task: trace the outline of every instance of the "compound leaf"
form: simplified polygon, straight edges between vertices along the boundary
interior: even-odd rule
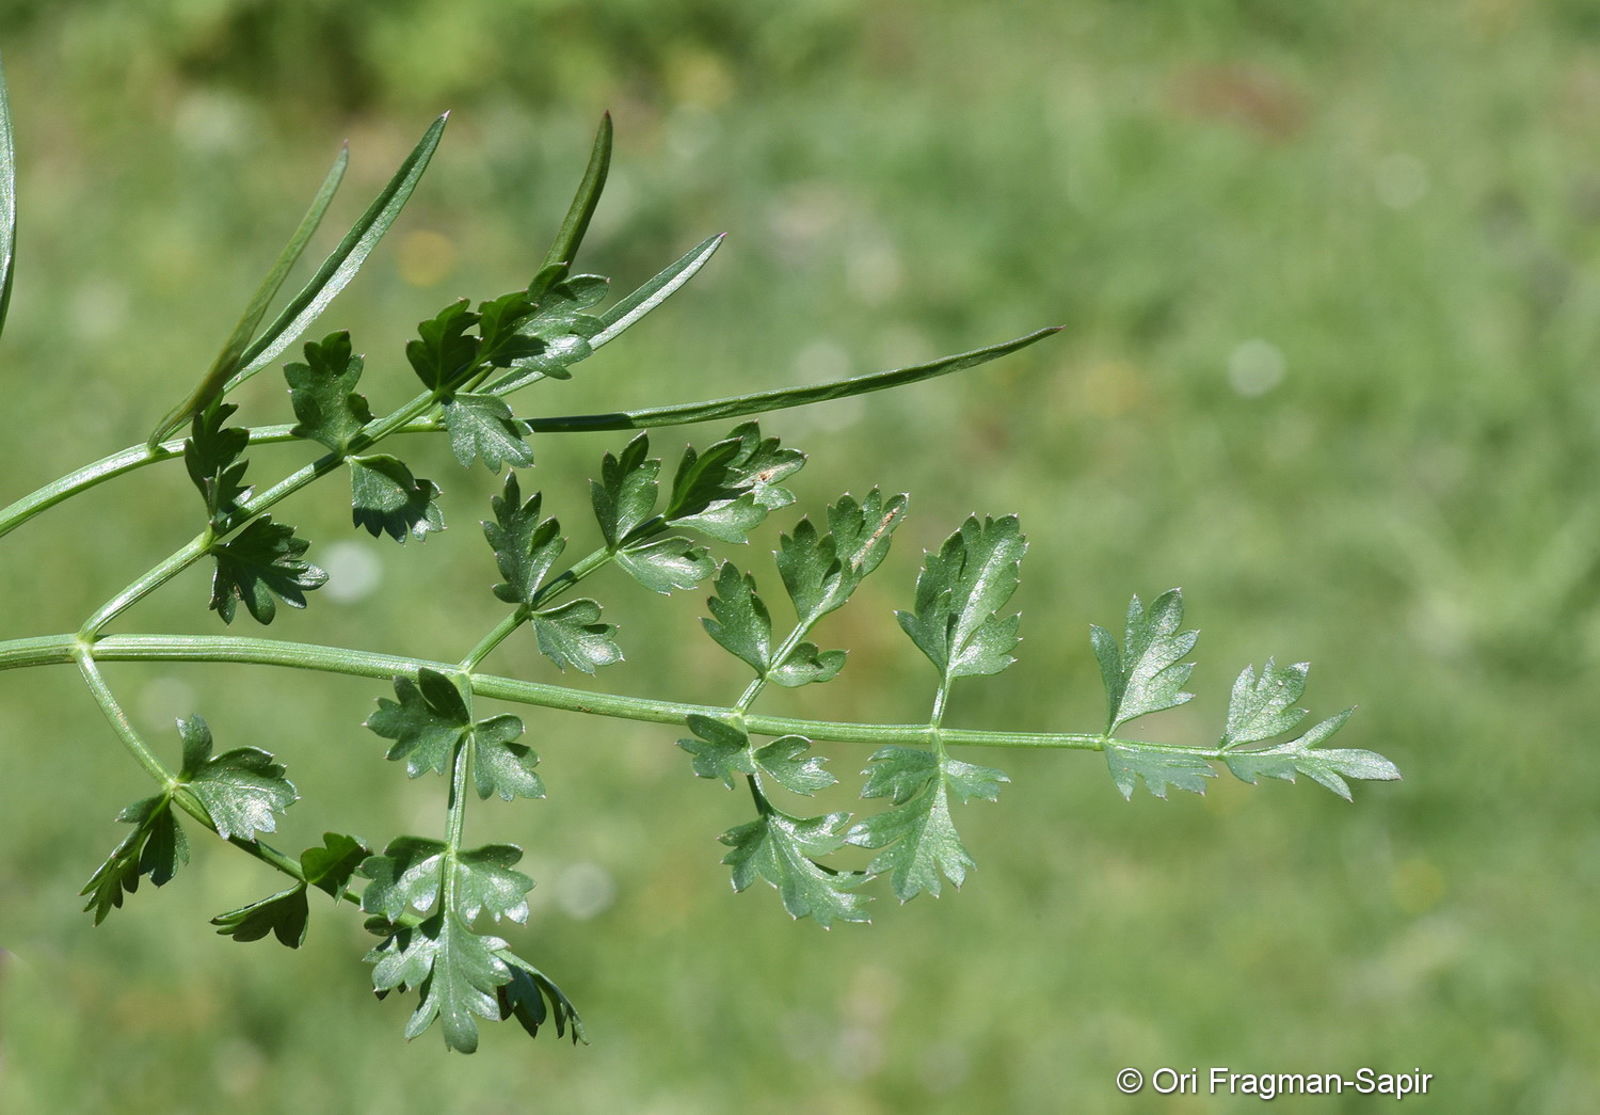
[[[889,798],[892,807],[855,824],[845,837],[850,844],[880,851],[867,867],[870,875],[888,874],[897,897],[904,903],[925,890],[936,898],[941,892],[941,875],[959,888],[974,863],[959,837],[950,812],[950,794],[965,802],[975,798],[997,800],[1001,784],[1010,781],[1002,771],[940,756],[927,749],[893,746],[881,749],[870,757],[863,798]]]
[[[245,906],[217,915],[211,919],[211,924],[218,927],[218,933],[240,942],[250,942],[262,939],[271,933],[286,947],[296,950],[303,943],[308,929],[309,913],[305,884],[301,883]]]
[[[353,524],[366,529],[375,537],[385,533],[403,544],[409,534],[420,542],[430,533],[444,530],[443,513],[436,500],[441,490],[429,480],[414,477],[405,463],[389,455],[368,455],[348,457],[352,486]]]
[[[1105,749],[1108,766],[1114,782],[1125,798],[1130,800],[1139,778],[1143,779],[1147,788],[1154,796],[1165,799],[1169,787],[1200,794],[1206,793],[1206,779],[1216,777],[1216,772],[1204,756],[1196,754],[1108,744]]]
[[[90,897],[84,911],[94,910],[94,924],[99,925],[113,908],[121,908],[125,894],[135,893],[141,876],[149,876],[153,885],[159,887],[171,880],[180,866],[189,861],[187,839],[171,810],[170,796],[163,794],[133,803],[119,813],[116,820],[136,826],[91,876],[79,894]]]
[[[523,503],[516,471],[509,471],[502,495],[492,499],[491,504],[496,517],[496,523],[483,522],[484,533],[494,553],[498,568],[505,581],[493,588],[494,595],[506,603],[532,604],[545,578],[565,548],[566,540],[561,536],[559,522],[553,518],[540,519],[542,494],[536,492]]]
[[[917,584],[914,611],[896,613],[902,628],[947,679],[998,673],[1015,661],[1010,652],[1016,647],[1018,616],[1002,617],[997,614],[1013,594],[1019,582],[1019,566],[1026,547],[1016,515],[979,521],[974,515],[935,552],[927,554]]]
[[[504,462],[515,468],[533,465],[533,452],[523,439],[524,425],[513,417],[509,404],[495,395],[458,393],[447,400],[443,407],[443,419],[448,430],[452,452],[463,467],[469,467],[479,458],[491,472],[498,473]]]
[[[835,921],[860,922],[868,921],[864,896],[851,892],[866,876],[839,873],[815,863],[815,858],[836,852],[845,842],[838,830],[848,821],[848,814],[840,812],[800,819],[768,806],[757,819],[724,832],[719,840],[730,847],[722,862],[731,867],[734,889],[742,892],[760,877],[778,890],[786,910],[796,919],[809,916],[825,929]]]
[[[585,598],[548,610],[534,613],[531,620],[540,651],[562,669],[572,667],[592,676],[599,667],[611,665],[624,659],[622,652],[614,637],[616,626],[599,622],[602,611],[601,606],[592,599]]]
[[[758,675],[765,677],[771,668],[772,634],[771,619],[766,607],[757,594],[753,577],[742,573],[729,561],[721,566],[714,588],[717,594],[707,600],[712,617],[702,619],[703,626],[717,643],[752,667]]]
[[[1352,796],[1346,779],[1371,780],[1399,780],[1402,774],[1389,759],[1371,751],[1352,749],[1323,749],[1318,746],[1341,728],[1354,710],[1347,710],[1316,725],[1294,740],[1265,749],[1250,751],[1229,751],[1222,757],[1231,772],[1243,781],[1253,783],[1263,776],[1293,782],[1297,773],[1303,774],[1348,801]]]
[[[258,832],[275,832],[276,814],[286,810],[299,796],[293,784],[284,777],[285,769],[272,755],[258,748],[239,748],[212,756],[213,739],[205,719],[197,715],[177,721],[185,757],[179,778],[205,808],[218,834],[225,839],[236,836],[250,840]]]
[[[1155,599],[1147,611],[1137,595],[1131,599],[1126,620],[1124,643],[1120,649],[1111,633],[1095,624],[1091,629],[1091,639],[1108,696],[1108,734],[1127,721],[1146,714],[1174,707],[1193,698],[1193,694],[1181,691],[1193,670],[1193,664],[1180,661],[1194,649],[1198,631],[1180,631],[1183,609],[1181,591],[1174,588]]]
[[[278,599],[294,608],[305,608],[305,593],[321,587],[327,580],[326,572],[302,558],[310,543],[295,536],[294,527],[274,522],[269,514],[252,520],[241,532],[223,542],[214,543],[210,551],[215,561],[209,606],[227,623],[231,623],[241,600],[254,620],[264,625],[275,619]]]
[[[353,391],[363,372],[363,357],[353,353],[348,332],[341,331],[329,335],[320,342],[309,342],[304,345],[305,363],[285,364],[284,373],[290,388],[291,402],[298,422],[291,431],[296,436],[314,439],[335,453],[344,455],[351,440],[372,418],[366,398]]]

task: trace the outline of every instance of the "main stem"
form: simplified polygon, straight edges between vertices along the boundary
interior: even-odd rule
[[[400,676],[415,678],[419,669],[428,668],[446,673],[460,672],[457,664],[350,649],[242,636],[146,635],[103,636],[93,647],[97,661],[169,661],[250,663],[385,680]],[[724,719],[735,711],[731,708],[597,692],[474,672],[467,677],[473,693],[482,697],[593,715],[682,726],[690,714]],[[1106,737],[1096,733],[1045,733],[939,728],[947,744],[978,747],[1102,751],[1109,745],[1217,759],[1221,751]],[[812,720],[745,713],[747,730],[764,736],[801,735],[811,739],[868,744],[929,742],[929,724],[880,724]],[[0,670],[74,663],[81,641],[73,634],[0,641]]]

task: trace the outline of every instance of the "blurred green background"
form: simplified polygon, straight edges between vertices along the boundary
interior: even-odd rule
[[[446,1056],[436,1031],[403,1045],[404,1005],[372,1001],[355,917],[320,916],[300,953],[213,936],[206,918],[277,887],[264,868],[202,841],[188,870],[93,929],[75,893],[122,831],[111,816],[147,788],[69,670],[0,675],[0,1111],[385,1111],[1234,1111],[1244,1100],[1117,1095],[1118,1068],[1434,1072],[1433,1093],[1407,1110],[1572,1113],[1600,1096],[1594,671],[1600,666],[1600,381],[1600,6],[1580,0],[1432,5],[1204,0],[1186,4],[569,0],[2,2],[0,36],[15,109],[23,219],[17,286],[0,362],[13,417],[0,448],[1,502],[143,436],[204,367],[346,136],[354,166],[321,242],[331,243],[440,109],[455,110],[441,153],[401,223],[317,328],[353,330],[376,407],[410,395],[400,349],[414,323],[457,295],[487,297],[527,282],[569,197],[600,109],[615,113],[618,157],[583,263],[629,287],[708,233],[731,233],[713,265],[663,312],[560,382],[520,397],[523,414],[662,403],[892,367],[1061,322],[1062,335],[995,366],[890,394],[775,415],[764,425],[814,455],[797,482],[803,512],[876,484],[913,493],[912,514],[883,570],[818,634],[853,654],[837,682],[763,705],[844,719],[922,719],[933,677],[888,613],[909,601],[919,555],[973,510],[1020,513],[1033,544],[1019,595],[1027,642],[1010,672],[957,687],[957,725],[1094,731],[1103,713],[1086,625],[1118,623],[1128,595],[1183,585],[1201,638],[1196,701],[1154,723],[1160,739],[1208,742],[1244,662],[1312,660],[1312,711],[1362,706],[1339,742],[1388,754],[1407,780],[1359,787],[1352,807],[1306,781],[1123,803],[1094,755],[990,754],[1015,785],[957,816],[979,866],[962,892],[900,906],[880,892],[871,929],[791,923],[768,888],[732,896],[714,836],[746,816],[747,801],[693,777],[671,729],[530,712],[549,800],[474,808],[468,835],[525,845],[536,914],[514,941],[579,1001],[595,1043],[576,1050],[492,1026],[477,1057]],[[298,849],[332,826],[377,840],[440,826],[438,783],[408,783],[359,724],[382,685],[241,667],[122,666],[109,671],[140,726],[176,755],[171,716],[202,711],[225,746],[268,746],[302,787],[279,845]],[[405,549],[352,534],[337,481],[286,504],[336,581],[270,635],[453,658],[499,617],[478,527],[493,480],[461,471],[432,438],[402,448],[445,487],[449,534]],[[4,637],[63,632],[197,528],[183,469],[166,465],[104,487],[25,526],[0,547]],[[697,628],[703,592],[663,602],[615,576],[596,583],[630,658],[602,679],[618,691],[725,703],[744,677]],[[586,478],[621,435],[542,438],[535,481],[585,545]],[[120,630],[218,631],[195,571],[121,621]],[[263,374],[240,399],[251,422],[288,420],[282,384]],[[522,636],[490,660],[497,672],[554,678]],[[768,585],[781,516],[747,555]],[[304,452],[257,452],[258,480],[287,472]],[[662,450],[719,436],[719,428],[664,431]],[[835,744],[833,768],[847,779],[865,753]],[[1350,1095],[1304,1109],[1367,1110]]]

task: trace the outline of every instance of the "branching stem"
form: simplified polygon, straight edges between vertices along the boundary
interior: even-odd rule
[[[248,663],[386,680],[399,676],[414,677],[422,666],[448,673],[460,668],[451,663],[319,645],[239,636],[164,635],[107,635],[93,646],[97,661],[180,661]],[[727,719],[733,708],[595,692],[475,672],[469,675],[470,688],[477,696],[579,713],[681,726],[690,714]],[[1101,736],[1097,733],[1053,733],[939,728],[947,744],[994,748],[1102,751],[1108,745],[1219,759],[1222,751]],[[815,740],[869,744],[930,742],[929,724],[857,723],[745,714],[747,730],[765,736],[796,734]],[[0,641],[0,670],[74,663],[79,640],[72,634]]]

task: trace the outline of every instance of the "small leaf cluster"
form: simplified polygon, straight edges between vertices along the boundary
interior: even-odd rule
[[[1204,794],[1207,779],[1217,776],[1213,761],[1219,760],[1239,779],[1253,784],[1265,776],[1292,782],[1301,773],[1342,797],[1352,799],[1347,780],[1396,780],[1401,774],[1391,761],[1371,751],[1320,747],[1344,725],[1354,710],[1348,709],[1322,721],[1290,741],[1264,747],[1253,746],[1293,731],[1309,713],[1293,706],[1305,693],[1309,663],[1280,667],[1269,657],[1258,675],[1253,666],[1246,666],[1233,685],[1224,731],[1216,749],[1206,750],[1127,743],[1112,737],[1128,721],[1188,702],[1194,695],[1183,690],[1194,664],[1183,660],[1194,648],[1199,632],[1182,630],[1183,603],[1180,590],[1172,589],[1156,598],[1147,608],[1136,595],[1128,608],[1122,645],[1104,627],[1092,626],[1092,642],[1109,700],[1104,749],[1114,783],[1130,799],[1140,780],[1154,796],[1165,798],[1169,788]]]

